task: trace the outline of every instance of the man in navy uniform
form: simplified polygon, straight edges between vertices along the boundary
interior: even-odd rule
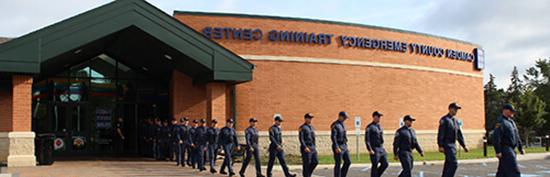
[[[365,142],[367,149],[369,153],[372,166],[371,171],[371,177],[380,177],[388,167],[387,154],[383,146],[384,141],[383,136],[383,130],[380,124],[380,119],[384,115],[377,111],[376,111],[372,113],[373,121],[366,127],[365,134]]]
[[[159,160],[163,157],[161,145],[162,143],[162,123],[159,118],[155,118],[154,123],[155,123],[153,131],[154,135],[153,136],[153,148],[154,158],[157,160]]]
[[[417,140],[415,131],[412,127],[412,124],[416,119],[409,115],[406,115],[403,119],[405,125],[397,130],[395,136],[393,144],[393,151],[395,160],[400,160],[402,168],[402,170],[398,177],[411,177],[412,175],[413,161],[412,150],[415,149],[419,152],[422,157],[425,155]]]
[[[498,118],[494,129],[493,136],[493,142],[496,156],[499,160],[498,169],[496,175],[498,177],[519,177],[521,176],[516,159],[516,153],[514,149],[517,147],[521,155],[525,154],[524,153],[521,140],[519,136],[518,130],[515,123],[513,119],[514,117],[515,111],[514,107],[510,104],[504,104],[502,111],[502,115]]]
[[[267,169],[267,175],[268,177],[272,177],[272,169],[274,164],[275,158],[277,158],[283,170],[286,177],[295,177],[296,175],[290,173],[287,165],[286,164],[284,157],[284,153],[282,141],[282,132],[281,127],[280,127],[283,121],[282,117],[278,115],[274,117],[275,124],[269,129],[269,137],[270,141],[269,150],[269,157]]]
[[[190,155],[191,157],[191,146],[192,142],[190,136],[190,131],[191,127],[189,125],[189,118],[187,117],[183,117],[182,120],[182,127],[181,125],[182,130],[181,134],[181,138],[183,141],[183,147],[181,155],[182,163],[182,164],[180,165],[185,166],[186,163],[189,166],[191,166]]]
[[[225,171],[225,167],[227,167],[229,172],[229,176],[231,177],[235,174],[233,170],[232,163],[232,155],[233,149],[236,145],[238,151],[239,149],[240,151],[240,147],[238,143],[236,132],[233,127],[233,123],[234,123],[232,119],[228,119],[226,122],[226,126],[220,130],[219,139],[219,145],[223,148],[224,152],[224,159],[220,170],[220,174],[227,174]]]
[[[188,128],[187,123],[188,125],[188,120],[185,116],[184,118],[181,118],[179,124],[177,124],[174,130],[175,131],[176,143],[176,158],[177,166],[181,165],[182,167],[185,166],[185,152],[187,151],[186,146],[187,141],[188,137]]]
[[[334,172],[334,177],[346,177],[348,171],[351,164],[349,153],[347,146],[347,141],[346,128],[343,121],[348,120],[349,116],[346,112],[342,111],[338,115],[338,119],[331,124],[331,136],[333,155],[335,161]],[[344,163],[341,165],[343,159]]]
[[[180,125],[180,121],[176,119],[174,119],[170,124],[170,133],[171,135],[169,153],[170,153],[169,157],[171,161],[177,160],[177,149],[179,145],[179,141],[177,137],[177,130]]]
[[[301,151],[303,166],[302,172],[304,177],[311,177],[318,163],[318,158],[316,148],[315,134],[313,126],[311,124],[314,117],[311,113],[304,114],[304,124],[300,126],[299,131],[300,151]]]
[[[197,151],[197,147],[195,143],[196,140],[194,140],[196,132],[196,130],[198,127],[199,120],[197,119],[195,119],[191,122],[193,123],[189,130],[189,136],[190,148],[190,152],[189,157],[191,162],[190,167],[191,165],[193,169],[196,168],[197,164],[197,159],[196,157],[198,152]]]
[[[456,155],[457,152],[456,147],[456,140],[464,148],[465,152],[468,152],[468,148],[466,147],[462,132],[458,124],[457,118],[455,117],[461,108],[458,104],[454,103],[450,103],[448,107],[448,113],[440,119],[440,125],[439,125],[437,142],[439,147],[439,152],[444,153],[445,155],[445,161],[442,174],[442,177],[452,177],[454,176],[458,166]]]
[[[216,119],[212,119],[210,125],[207,132],[208,136],[208,156],[210,167],[210,171],[211,173],[215,173],[217,172],[214,167],[215,167],[215,163],[217,155],[217,153],[219,149],[218,140],[219,130],[217,127],[216,129],[217,121]]]
[[[162,154],[161,159],[164,160],[169,159],[171,158],[170,149],[171,149],[170,147],[172,143],[172,131],[168,120],[163,120],[162,127],[162,131],[161,129],[162,135],[162,139],[161,148]]]
[[[244,174],[252,156],[254,156],[255,163],[256,175],[258,177],[264,177],[261,173],[261,167],[260,160],[258,143],[259,139],[259,131],[255,128],[256,124],[259,121],[255,118],[250,118],[249,121],[249,126],[245,131],[245,139],[247,144],[246,151],[246,156],[244,160],[241,168],[239,172],[240,177],[244,177]]]
[[[199,126],[195,129],[195,133],[193,138],[195,147],[196,147],[196,151],[195,158],[197,162],[199,171],[205,171],[206,169],[204,163],[205,165],[205,160],[204,158],[207,151],[208,145],[208,135],[207,133],[208,127],[205,126],[206,120],[204,119],[200,119]]]

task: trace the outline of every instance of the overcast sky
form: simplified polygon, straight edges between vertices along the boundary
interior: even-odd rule
[[[513,66],[518,66],[521,74],[538,59],[550,57],[550,20],[548,11],[550,7],[550,1],[544,0],[460,0],[431,0],[419,1],[415,0],[377,1],[341,1],[337,0],[329,1],[317,0],[307,1],[285,0],[262,1],[252,0],[222,0],[218,1],[202,0],[148,0],[153,4],[167,13],[172,14],[174,10],[192,11],[242,13],[323,19],[357,23],[403,29],[453,38],[467,41],[481,45],[486,50],[486,57],[485,82],[490,73],[497,77],[497,86],[506,88],[509,83],[509,76]],[[2,0],[0,4],[0,36],[9,37],[17,37],[107,3],[112,0]]]

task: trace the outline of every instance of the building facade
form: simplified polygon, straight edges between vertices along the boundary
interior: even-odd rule
[[[355,153],[355,120],[358,116],[361,120],[360,131],[362,135],[366,126],[372,121],[371,113],[375,111],[383,112],[382,126],[385,130],[386,142],[391,142],[395,131],[400,125],[402,116],[409,114],[417,118],[415,125],[421,143],[426,150],[437,150],[436,138],[439,120],[447,111],[448,103],[455,102],[465,106],[457,115],[463,122],[462,126],[469,146],[473,148],[481,147],[484,133],[483,65],[482,50],[479,46],[468,42],[413,32],[374,26],[319,20],[254,15],[192,12],[175,12],[173,17],[251,62],[255,65],[252,81],[236,85],[236,105],[237,129],[244,130],[247,126],[247,118],[254,117],[259,118],[258,128],[263,131],[263,144],[268,145],[267,129],[273,124],[272,117],[279,113],[285,120],[283,128],[288,136],[285,140],[290,153],[299,154],[297,131],[303,120],[303,115],[309,111],[317,116],[312,123],[316,129],[321,153],[326,154],[330,153],[330,124],[336,120],[338,111],[346,111],[353,117],[346,123],[350,137],[350,145]],[[366,152],[362,136],[360,140],[360,152]],[[186,111],[180,112],[175,111],[174,116],[186,115]]]
[[[145,1],[131,0],[113,2],[31,33],[0,44],[0,104],[4,109],[0,110],[0,161],[10,166],[27,166],[35,164],[34,137],[44,133],[54,133],[56,156],[77,156],[111,153],[112,125],[117,118],[123,118],[128,137],[126,153],[138,154],[143,121],[150,118],[177,119],[185,116],[194,119],[235,119],[237,131],[242,135],[251,117],[259,119],[258,127],[262,135],[261,140],[265,154],[268,145],[267,130],[272,124],[275,113],[284,117],[283,127],[286,153],[299,154],[297,132],[305,113],[313,113],[320,154],[330,154],[330,124],[335,121],[339,111],[347,111],[352,117],[346,123],[352,152],[357,151],[355,138],[359,138],[359,152],[366,152],[362,136],[355,137],[357,128],[362,134],[374,110],[384,113],[381,126],[385,129],[387,149],[392,141],[394,131],[401,125],[401,118],[408,113],[417,119],[415,126],[421,143],[425,149],[435,150],[438,119],[445,114],[449,103],[456,102],[463,106],[458,116],[470,148],[481,146],[484,133],[483,66],[483,50],[478,45],[462,41],[419,33],[381,27],[330,21],[268,16],[176,11],[171,17]]]

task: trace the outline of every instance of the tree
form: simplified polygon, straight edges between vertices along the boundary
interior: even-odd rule
[[[522,82],[519,77],[519,73],[516,66],[514,66],[511,76],[511,83],[508,88],[507,91],[506,102],[509,103],[514,104],[512,105],[516,106],[518,105],[520,101],[520,97],[522,93],[523,87]]]
[[[504,102],[504,98],[505,94],[504,90],[500,89],[499,90],[494,82],[495,78],[491,73],[490,76],[488,83],[484,86],[485,108],[485,128],[487,132],[489,132],[493,129],[496,122],[496,118],[501,114],[501,109],[500,109]]]
[[[518,127],[520,133],[524,139],[526,145],[529,145],[529,139],[530,135],[534,134],[538,128],[539,128],[547,121],[542,117],[546,114],[545,110],[546,104],[537,96],[532,88],[527,88],[520,96],[518,107],[518,118],[514,120],[516,120]]]
[[[541,100],[547,104],[550,104],[550,60],[546,59],[540,59],[536,61],[535,66],[528,68],[524,77],[527,87],[533,88],[535,93]],[[543,116],[546,123],[537,130],[537,135],[545,135],[550,134],[550,114],[546,114]],[[545,112],[550,112],[550,106],[546,106]]]

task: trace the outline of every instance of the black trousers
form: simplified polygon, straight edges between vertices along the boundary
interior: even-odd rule
[[[257,176],[261,176],[261,167],[260,160],[259,149],[256,145],[255,147],[247,147],[246,151],[246,155],[241,168],[240,171],[240,173],[245,173],[247,167],[253,155],[254,157],[256,173]]]

